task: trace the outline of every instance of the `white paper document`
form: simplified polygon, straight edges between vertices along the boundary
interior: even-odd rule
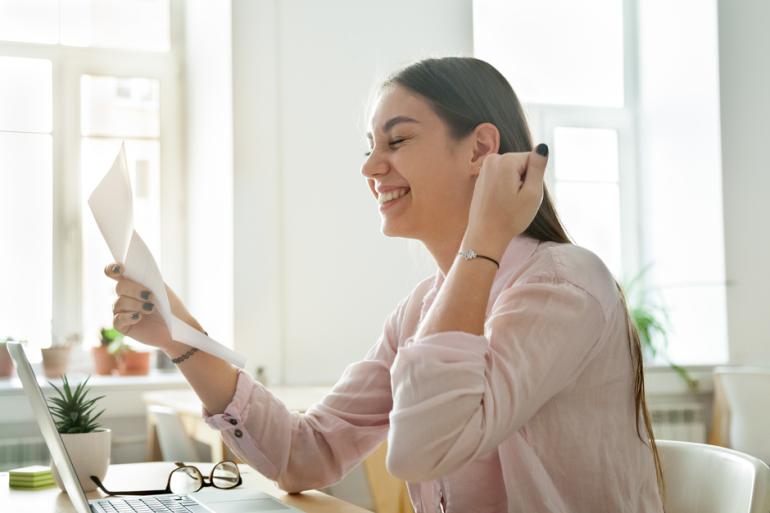
[[[123,275],[130,279],[147,287],[156,298],[155,306],[167,325],[173,339],[184,343],[221,358],[241,368],[245,367],[245,358],[179,319],[172,313],[163,278],[152,254],[133,226],[133,208],[132,193],[124,147],[122,146],[111,168],[92,193],[88,202],[98,226],[116,262],[122,263],[124,267]]]

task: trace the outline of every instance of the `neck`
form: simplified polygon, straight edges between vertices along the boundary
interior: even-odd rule
[[[439,239],[430,241],[424,240],[422,241],[426,248],[432,255],[443,276],[446,277],[454,262],[463,240],[464,230],[449,237],[445,236]]]

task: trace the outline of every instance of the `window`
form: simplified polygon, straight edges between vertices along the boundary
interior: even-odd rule
[[[552,157],[546,179],[563,222],[573,241],[599,255],[619,281],[628,280],[650,264],[642,284],[652,292],[650,299],[666,307],[670,315],[669,356],[682,364],[716,364],[727,360],[727,343],[719,136],[716,2],[712,1],[695,6],[685,0],[670,2],[640,2],[636,0],[595,0],[589,3],[564,0],[523,1],[473,0],[475,55],[495,65],[510,81],[524,107],[536,142],[543,141],[551,145]],[[687,26],[688,38],[682,38],[681,26]]]
[[[0,272],[2,277],[0,289],[0,329],[7,332],[0,336],[13,335],[28,337],[31,341],[45,339],[49,336],[52,307],[52,291],[50,285],[52,277],[52,145],[52,66],[49,60],[0,56],[0,107],[0,242]]]
[[[111,325],[114,285],[101,273],[104,266],[113,260],[87,206],[88,195],[109,168],[121,144],[125,141],[135,199],[135,225],[162,266],[181,268],[179,250],[164,251],[161,242],[178,249],[185,238],[180,232],[181,202],[178,72],[179,41],[171,40],[172,24],[180,22],[176,0],[0,0],[0,135],[0,268],[0,335],[27,339],[33,347],[48,346],[52,338],[82,341],[86,347],[98,342],[98,328]]]

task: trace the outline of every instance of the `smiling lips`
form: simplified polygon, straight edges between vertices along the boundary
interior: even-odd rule
[[[381,206],[391,203],[399,199],[407,194],[411,189],[407,187],[393,190],[379,194],[378,201]]]

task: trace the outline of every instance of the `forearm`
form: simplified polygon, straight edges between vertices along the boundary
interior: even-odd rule
[[[437,333],[451,331],[456,331],[479,335],[483,335],[485,315],[490,291],[497,268],[493,263],[483,259],[476,259],[465,261],[457,259],[454,263],[435,301],[418,331],[416,339]]]
[[[238,370],[232,365],[224,360],[203,351],[196,351],[193,355],[180,363],[178,367],[202,402],[207,411],[212,414],[222,413],[233,398],[236,388]],[[165,351],[171,358],[177,358],[192,348],[179,342],[173,341]]]

